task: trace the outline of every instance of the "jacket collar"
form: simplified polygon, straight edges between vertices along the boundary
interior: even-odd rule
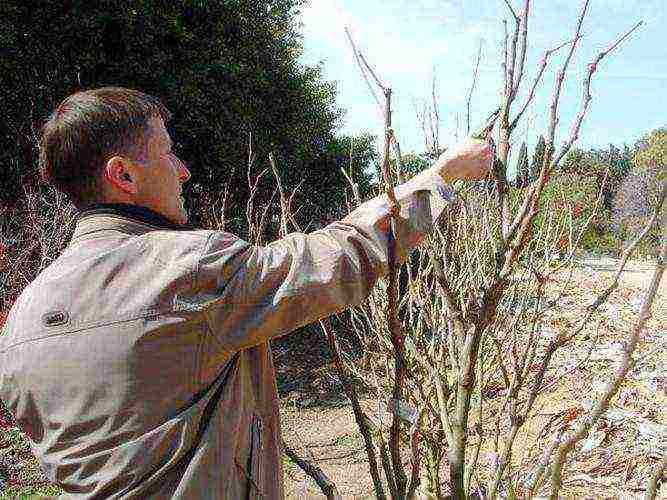
[[[163,230],[182,231],[195,230],[195,226],[174,223],[155,211],[138,205],[120,203],[93,204],[80,211],[76,216],[76,223],[71,243],[100,236],[100,232],[109,230],[131,234],[142,234],[150,231]]]

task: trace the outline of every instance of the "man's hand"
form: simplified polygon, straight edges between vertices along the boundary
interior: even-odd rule
[[[485,178],[493,162],[493,148],[489,142],[477,139],[467,138],[444,152],[438,159],[434,167],[447,183],[452,183],[457,180],[479,180]]]

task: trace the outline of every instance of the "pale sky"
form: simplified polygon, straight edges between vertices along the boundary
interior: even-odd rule
[[[502,21],[506,17],[511,30],[514,22],[502,0],[313,0],[302,14],[305,64],[323,63],[325,79],[337,81],[338,105],[346,110],[342,131],[348,133],[367,131],[378,134],[383,130],[381,117],[355,62],[343,28],[349,26],[358,47],[383,81],[393,89],[393,120],[403,151],[424,151],[424,141],[416,115],[414,104],[431,96],[432,75],[435,69],[441,120],[441,144],[452,144],[456,112],[464,131],[466,95],[471,84],[475,58],[481,39],[483,55],[471,108],[471,128],[475,129],[498,104],[501,83]],[[564,87],[560,107],[560,125],[556,138],[557,144],[564,140],[580,104],[581,84],[586,66],[599,52],[641,19],[645,24],[601,62],[591,84],[592,101],[577,144],[583,147],[630,144],[654,128],[667,125],[667,46],[665,34],[667,23],[667,0],[591,0],[583,28],[584,34],[568,70],[569,79]],[[536,74],[538,59],[544,51],[572,38],[582,3],[578,0],[533,1],[529,21],[529,43],[522,87],[517,102],[521,104]],[[567,46],[551,57],[540,91],[525,115],[533,118],[528,142],[533,145],[537,135],[547,129],[547,112],[556,72],[567,53]],[[525,137],[525,121],[514,137]],[[517,11],[524,1],[510,0]]]

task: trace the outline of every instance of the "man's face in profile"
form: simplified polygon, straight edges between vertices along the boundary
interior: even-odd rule
[[[143,159],[138,161],[142,168],[134,169],[138,193],[135,200],[136,204],[154,210],[173,222],[184,225],[188,220],[188,215],[185,209],[182,194],[182,186],[190,177],[190,172],[184,164],[172,151],[172,141],[161,118],[153,118],[150,122],[150,133],[144,146]]]

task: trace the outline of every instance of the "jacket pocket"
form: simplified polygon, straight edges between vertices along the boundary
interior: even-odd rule
[[[262,440],[263,428],[263,423],[260,417],[254,414],[251,421],[250,436],[249,471],[248,482],[248,500],[263,499],[262,484],[262,466],[263,444]]]

